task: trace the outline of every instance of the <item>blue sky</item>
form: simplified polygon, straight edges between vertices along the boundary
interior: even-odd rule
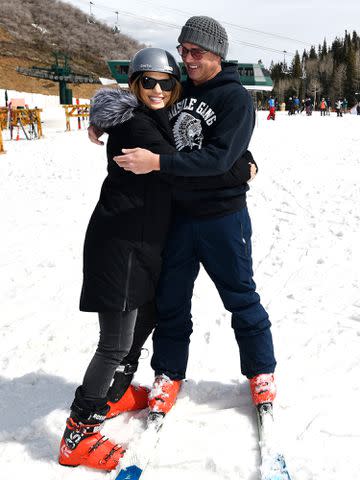
[[[278,61],[285,59],[289,64],[295,51],[302,53],[304,48],[309,49],[311,44],[322,43],[325,37],[330,44],[336,36],[343,36],[345,29],[352,32],[355,28],[360,35],[360,0],[295,0],[259,0],[255,2],[250,0],[225,0],[211,3],[207,0],[183,0],[177,3],[163,0],[133,0],[125,3],[114,0],[92,0],[92,12],[97,18],[115,24],[118,10],[119,26],[121,31],[144,43],[167,49],[174,53],[180,27],[190,15],[206,15],[211,16],[222,22],[229,34],[230,46],[228,58],[236,59],[242,62],[255,62],[261,59],[266,66],[270,65],[271,60]],[[91,3],[86,0],[64,0],[89,13]]]

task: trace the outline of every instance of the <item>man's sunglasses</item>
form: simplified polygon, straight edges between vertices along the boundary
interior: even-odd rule
[[[194,48],[188,49],[181,45],[179,45],[176,47],[179,54],[182,58],[184,58],[190,53],[192,57],[196,60],[199,60],[209,51],[198,48]]]
[[[163,79],[159,80],[152,77],[146,76],[142,76],[141,79],[141,85],[142,85],[144,89],[154,89],[158,83],[162,91],[172,91],[176,84],[176,80],[172,77],[167,79]]]

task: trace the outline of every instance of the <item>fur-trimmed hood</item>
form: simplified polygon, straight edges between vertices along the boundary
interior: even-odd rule
[[[134,110],[141,105],[135,95],[130,92],[116,88],[117,89],[104,88],[97,91],[91,100],[90,117],[90,124],[95,126],[103,130],[125,122],[134,116]]]

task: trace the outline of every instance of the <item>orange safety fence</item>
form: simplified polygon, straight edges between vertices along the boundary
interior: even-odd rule
[[[0,128],[0,154],[5,153],[4,147],[3,144],[2,131]]]
[[[66,124],[66,129],[67,131],[71,131],[71,127],[70,120],[72,118],[78,118],[78,129],[81,129],[81,123],[80,119],[83,118],[88,118],[90,114],[90,104],[80,104],[72,105],[74,104],[70,104],[68,105],[63,105],[64,110],[65,108]]]
[[[40,113],[42,112],[42,109],[35,108],[33,109],[25,108],[21,108],[11,109],[10,114],[7,107],[0,107],[0,130],[4,130],[8,127],[13,128],[17,127],[20,123],[24,127],[30,125],[36,125],[37,129],[37,138],[42,138],[42,130]]]

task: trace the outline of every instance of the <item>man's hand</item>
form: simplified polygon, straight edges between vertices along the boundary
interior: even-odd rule
[[[90,140],[92,142],[98,145],[104,145],[104,142],[99,140],[98,140],[101,135],[103,135],[104,132],[99,128],[93,125],[90,125],[88,128],[88,137]]]
[[[255,164],[249,162],[250,168],[250,180],[249,178],[248,182],[252,181],[255,177],[257,173],[257,169]]]
[[[124,155],[114,157],[114,161],[121,167],[136,174],[145,174],[155,170],[160,170],[160,156],[151,152],[151,151],[141,148],[135,148],[133,149],[123,149],[122,151]]]

